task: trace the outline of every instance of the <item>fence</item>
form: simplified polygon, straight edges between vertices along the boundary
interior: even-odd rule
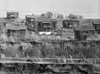
[[[100,59],[98,58],[89,58],[85,59],[71,58],[18,58],[12,57],[14,58],[10,57],[9,58],[7,57],[5,58],[0,58],[0,63],[30,63],[43,64],[82,64],[80,65],[85,64],[96,65],[100,65]]]

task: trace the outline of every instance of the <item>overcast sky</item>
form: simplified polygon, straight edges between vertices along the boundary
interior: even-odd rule
[[[39,14],[43,12],[50,11],[52,11],[54,13],[61,13],[65,15],[69,15],[67,14],[72,13],[79,14],[87,18],[100,18],[100,0],[0,0],[0,16],[5,16],[6,12],[5,14],[5,10],[8,11],[18,11],[20,12],[20,16],[22,17],[27,14],[33,14],[31,13]]]

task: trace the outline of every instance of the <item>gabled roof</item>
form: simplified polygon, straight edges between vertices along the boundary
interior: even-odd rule
[[[94,30],[96,29],[92,26],[94,25],[89,25],[87,26],[79,26],[75,27],[75,30],[84,31]]]
[[[37,18],[37,22],[56,22],[56,19],[48,18]]]

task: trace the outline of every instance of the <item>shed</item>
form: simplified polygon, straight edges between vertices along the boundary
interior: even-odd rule
[[[75,33],[75,39],[82,40],[87,40],[87,37],[90,37],[94,35],[95,33],[95,27],[94,29],[93,25],[89,25],[87,26],[79,26],[75,27],[74,31]]]
[[[100,34],[100,19],[94,19],[93,24],[94,28],[95,28],[97,33]]]
[[[22,24],[18,25],[10,23],[6,25],[6,29],[8,37],[9,36],[23,36],[24,37],[26,33],[27,27],[24,25],[20,25]]]

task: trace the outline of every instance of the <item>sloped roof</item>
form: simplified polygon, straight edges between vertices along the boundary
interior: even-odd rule
[[[94,25],[89,25],[87,26],[79,26],[75,27],[75,30],[84,31],[94,30],[96,29],[92,26]]]
[[[13,19],[0,18],[0,22],[5,23],[13,23],[11,22],[21,23],[22,21],[25,22],[25,19],[19,19],[21,18]]]
[[[80,22],[84,23],[92,23],[93,21],[93,19],[85,19]]]
[[[96,19],[92,22],[94,22],[94,24],[100,24],[100,19]]]
[[[19,23],[25,22],[25,19],[22,19],[18,18],[14,20],[14,22]]]
[[[27,29],[28,28],[24,25],[18,25],[18,26],[14,24],[7,24],[6,27],[6,29],[15,30]]]
[[[48,18],[37,18],[37,22],[56,22],[56,19]]]
[[[81,20],[77,19],[72,19],[66,18],[68,19],[64,19],[64,21],[70,21],[73,22],[71,21],[79,22]]]

